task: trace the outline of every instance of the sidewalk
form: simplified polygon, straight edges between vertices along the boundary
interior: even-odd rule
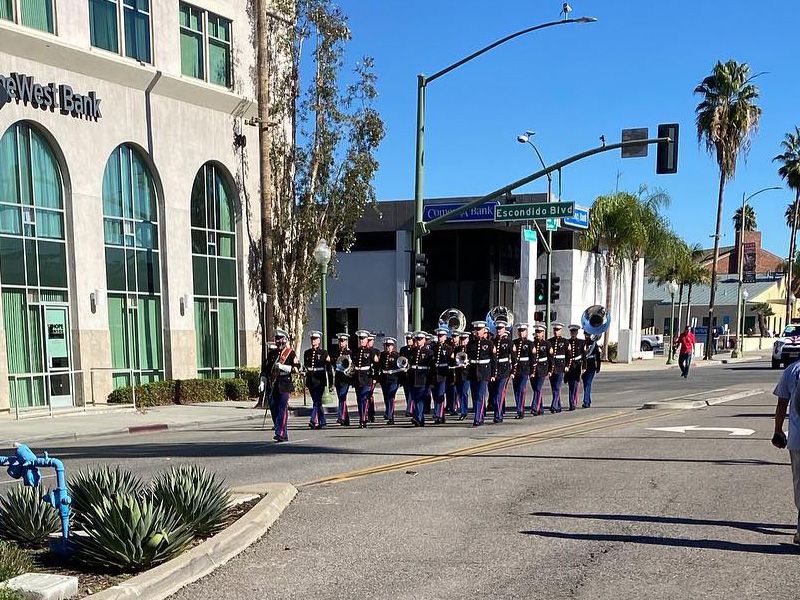
[[[664,370],[678,367],[676,354],[671,365],[666,365],[667,355],[658,355],[654,359],[644,360],[636,360],[628,364],[622,363],[603,363],[602,369],[611,372],[643,371]],[[757,351],[746,352],[742,358],[735,359],[731,359],[728,352],[715,355],[713,360],[707,361],[702,359],[702,357],[693,357],[692,362],[692,368],[710,366],[724,364],[732,364],[762,360],[768,358],[767,353],[763,350],[755,350]]]

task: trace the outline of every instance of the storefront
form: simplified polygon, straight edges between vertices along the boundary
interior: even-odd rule
[[[254,61],[250,19],[243,4],[234,0],[213,0],[208,7],[171,0],[157,3],[138,0],[120,13],[116,2],[75,0],[68,3],[42,0],[43,14],[33,15],[25,2],[0,3],[0,378],[0,411],[69,407],[104,400],[111,388],[169,378],[232,376],[237,365],[258,363],[257,309],[249,295],[247,197],[257,197],[257,167],[256,130],[244,123],[256,113],[249,73]]]

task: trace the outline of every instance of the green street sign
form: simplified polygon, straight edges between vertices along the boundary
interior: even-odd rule
[[[546,230],[549,231],[557,231],[559,226],[559,219],[555,218],[548,218],[546,222]]]
[[[574,216],[574,202],[554,202],[552,203],[542,202],[540,203],[516,204],[502,204],[495,207],[495,222],[503,222],[537,220],[556,219]]]
[[[537,234],[536,230],[528,228],[523,228],[523,239],[528,242],[537,242]]]

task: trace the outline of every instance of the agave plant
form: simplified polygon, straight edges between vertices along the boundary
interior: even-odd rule
[[[32,561],[29,555],[17,545],[2,541],[0,541],[0,582],[7,580],[32,570]]]
[[[229,513],[231,502],[230,492],[214,473],[195,465],[183,465],[159,474],[151,484],[151,493],[154,498],[172,509],[193,532],[196,537],[208,537],[220,529]]]
[[[100,504],[91,506],[83,516],[84,534],[74,536],[73,541],[76,558],[91,566],[124,571],[136,571],[148,568],[165,561],[185,550],[192,541],[192,530],[182,523],[174,512],[157,501],[145,495],[119,494],[110,498],[104,498]]]
[[[84,515],[88,514],[91,507],[101,505],[104,500],[121,494],[136,496],[142,493],[144,485],[140,479],[129,471],[123,469],[118,466],[110,467],[105,465],[98,468],[91,468],[81,471],[69,478],[68,486],[72,500],[72,509],[76,523],[82,523]]]
[[[60,520],[57,511],[50,505],[45,503],[42,499],[44,491],[41,487],[13,486],[7,493],[4,498],[0,499],[0,537],[16,541],[26,546],[37,546],[45,543],[50,533],[57,531],[60,527]]]

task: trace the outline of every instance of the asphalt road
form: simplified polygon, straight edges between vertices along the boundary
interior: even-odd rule
[[[124,437],[51,449],[71,466],[100,462],[121,463],[144,474],[177,462],[206,462],[234,484],[256,480],[292,481],[301,492],[268,535],[228,565],[177,594],[176,599],[325,598],[698,598],[798,598],[798,548],[790,543],[797,516],[792,501],[788,455],[771,447],[774,373],[765,362],[695,369],[687,382],[674,371],[602,374],[597,381],[596,408],[472,429],[464,422],[421,430],[405,426],[309,431],[303,419],[294,419],[288,445],[267,443],[268,433],[251,422],[242,427]],[[759,394],[703,409],[636,411],[644,400],[717,397],[743,390],[763,390]],[[653,431],[653,427],[752,428],[752,435],[733,436],[726,430]]]

